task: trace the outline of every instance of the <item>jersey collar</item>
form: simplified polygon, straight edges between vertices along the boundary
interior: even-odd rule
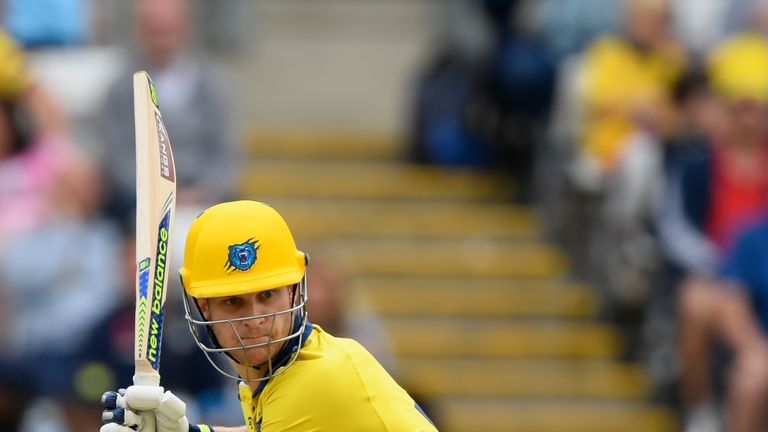
[[[305,321],[303,333],[299,338],[291,338],[288,342],[276,355],[273,365],[273,370],[276,370],[285,365],[290,359],[293,354],[298,351],[299,345],[299,341],[301,341],[302,347],[308,340],[313,330],[314,326],[308,321]],[[271,380],[271,378],[267,380],[261,381],[256,389],[253,393],[254,398],[255,397],[260,394],[266,386]],[[297,316],[294,325],[294,331],[298,330],[301,325],[301,317]]]

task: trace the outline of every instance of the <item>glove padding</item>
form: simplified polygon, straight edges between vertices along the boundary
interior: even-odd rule
[[[107,392],[102,397],[102,403],[106,409],[102,412],[102,420],[106,423],[101,427],[100,432],[134,432],[139,428],[146,427],[144,418],[148,415],[155,417],[155,432],[189,432],[189,423],[185,414],[186,404],[168,390],[164,392],[162,387],[152,386],[132,386],[127,389],[116,392]]]

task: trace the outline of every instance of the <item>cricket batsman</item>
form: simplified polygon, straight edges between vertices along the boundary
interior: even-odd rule
[[[101,432],[133,432],[148,411],[155,415],[157,432],[382,431],[437,431],[414,401],[361,345],[353,340],[334,337],[308,320],[306,306],[308,295],[306,272],[308,257],[297,249],[291,233],[283,218],[271,207],[255,201],[236,201],[216,205],[206,210],[194,221],[187,236],[181,277],[184,288],[185,317],[194,338],[213,366],[222,373],[239,381],[239,395],[246,425],[235,428],[190,424],[185,413],[185,404],[169,391],[164,391],[162,387],[132,386],[123,391],[106,393],[102,400],[105,407]]]

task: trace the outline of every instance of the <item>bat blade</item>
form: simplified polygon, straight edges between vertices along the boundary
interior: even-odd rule
[[[134,356],[135,366],[134,385],[159,385],[160,379],[159,371],[164,312],[169,268],[168,263],[171,231],[175,214],[176,190],[175,168],[171,144],[159,109],[157,95],[153,82],[146,72],[140,71],[133,74],[136,163],[136,259],[137,265]]]

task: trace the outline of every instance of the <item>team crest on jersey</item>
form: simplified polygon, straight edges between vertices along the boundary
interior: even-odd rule
[[[226,271],[229,273],[236,271],[236,270],[245,271],[249,270],[257,260],[257,252],[260,246],[259,241],[252,238],[241,244],[230,245],[228,249],[228,258],[225,267]]]

